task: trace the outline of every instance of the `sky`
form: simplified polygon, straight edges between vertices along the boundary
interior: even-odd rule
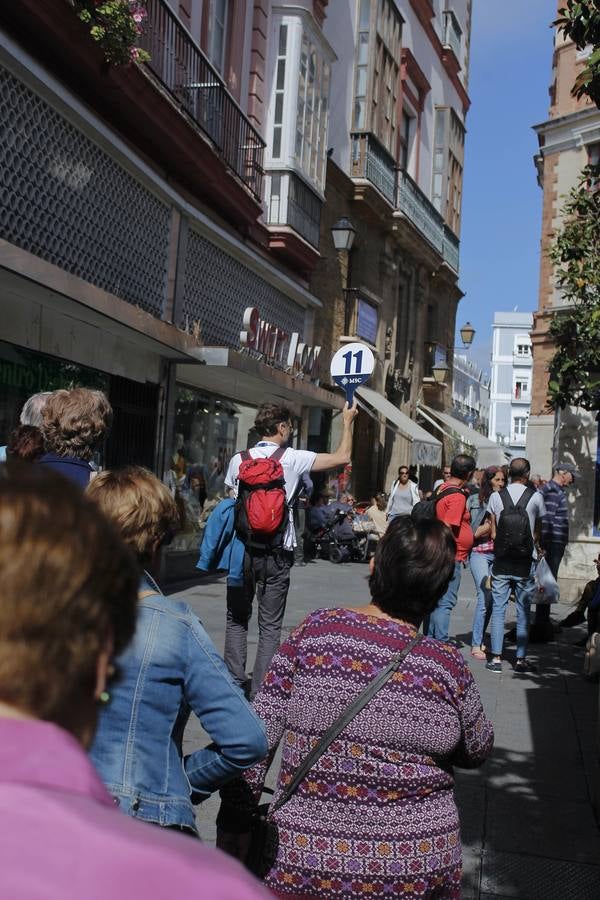
[[[457,345],[461,345],[458,330],[468,319],[476,329],[476,335],[468,357],[486,370],[490,369],[491,335],[494,312],[513,310],[516,306],[521,313],[537,309],[540,250],[542,192],[537,183],[533,159],[539,145],[532,126],[546,120],[548,115],[553,43],[553,31],[549,26],[556,14],[557,0],[474,0],[469,87],[472,105],[467,117],[460,260],[460,287],[466,295],[457,308]]]

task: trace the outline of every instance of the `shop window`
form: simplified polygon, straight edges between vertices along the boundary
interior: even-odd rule
[[[167,481],[176,498],[182,520],[182,527],[167,551],[173,553],[198,549],[209,513],[220,500],[227,496],[225,477],[230,460],[234,453],[256,443],[253,426],[256,409],[182,385],[178,385],[175,406],[175,431],[173,443],[173,455],[168,466]]]

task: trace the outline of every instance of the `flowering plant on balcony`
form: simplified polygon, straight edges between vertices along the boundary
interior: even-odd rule
[[[101,47],[108,62],[115,65],[123,65],[136,61],[145,62],[150,59],[149,54],[136,45],[147,15],[145,0],[70,0],[80,20],[89,26],[90,35]]]

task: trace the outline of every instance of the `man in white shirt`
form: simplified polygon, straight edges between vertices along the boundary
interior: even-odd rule
[[[491,494],[487,509],[491,515],[492,535],[495,556],[492,568],[492,613],[490,626],[492,658],[485,666],[491,671],[501,675],[502,669],[501,655],[503,646],[505,617],[511,591],[514,591],[517,616],[517,646],[515,671],[524,674],[527,670],[526,654],[529,637],[529,623],[531,599],[534,591],[534,570],[538,555],[537,549],[541,531],[541,521],[546,512],[542,494],[528,486],[530,474],[530,464],[526,458],[513,458],[509,470],[509,487]],[[503,516],[508,516],[513,524],[511,532],[502,521]],[[516,510],[517,505],[522,507],[522,525]]]
[[[263,552],[246,550],[245,563],[246,585],[242,588],[229,588],[227,596],[227,618],[224,653],[224,659],[235,681],[242,687],[246,688],[247,633],[255,591],[258,602],[259,639],[250,690],[250,698],[256,694],[273,657],[279,646],[296,540],[291,504],[301,477],[306,472],[314,473],[345,466],[351,461],[352,441],[352,424],[358,409],[356,402],[350,409],[346,403],[342,413],[343,429],[341,440],[336,452],[327,454],[287,448],[280,460],[284,473],[286,497],[290,505],[288,521],[281,548]],[[255,429],[262,439],[249,451],[252,458],[269,457],[279,448],[289,443],[293,429],[291,413],[287,407],[272,403],[264,403],[258,410],[255,420]],[[240,452],[231,458],[225,481],[237,497],[238,475],[241,462]]]

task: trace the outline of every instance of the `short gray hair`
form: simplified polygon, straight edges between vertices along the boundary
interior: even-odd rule
[[[42,413],[48,399],[52,392],[48,391],[44,391],[35,394],[28,398],[22,408],[20,415],[20,425],[34,426],[40,429],[42,422]]]

